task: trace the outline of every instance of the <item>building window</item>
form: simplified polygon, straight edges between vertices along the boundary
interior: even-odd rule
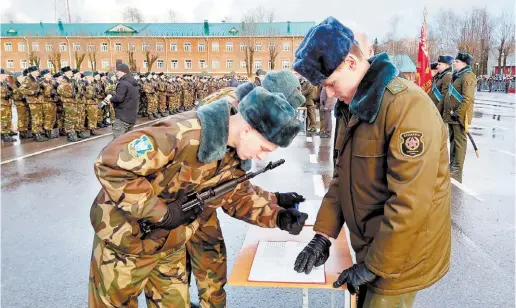
[[[53,45],[49,44],[47,44],[45,45],[45,49],[48,53],[49,52],[53,51]]]
[[[157,68],[164,68],[165,66],[164,60],[157,60]]]
[[[245,42],[241,42],[243,43],[240,43],[240,51],[242,52],[246,51],[247,45]]]
[[[148,68],[148,63],[145,59],[143,62],[143,68]]]
[[[8,60],[6,61],[7,65],[7,68],[14,68],[14,60]]]
[[[227,42],[226,45],[226,52],[233,52],[233,44],[231,42]]]
[[[61,67],[65,67],[68,66],[68,61],[66,60],[61,60]]]
[[[12,44],[10,43],[5,43],[4,46],[4,50],[7,51],[12,51]]]
[[[100,51],[103,52],[107,52],[108,50],[108,43],[101,43],[100,47]]]
[[[81,49],[80,43],[73,43],[72,47],[73,49],[73,51],[80,51]]]
[[[212,63],[212,68],[214,69],[218,69],[219,67],[219,61],[217,60],[213,60]]]
[[[290,51],[290,43],[286,42],[284,42],[283,45],[283,51]]]
[[[191,52],[191,43],[184,43],[184,51],[187,52]]]
[[[247,67],[246,62],[245,60],[240,60],[240,68],[242,68],[242,69]]]
[[[254,69],[260,69],[262,67],[261,64],[261,60],[255,60],[254,63]]]
[[[26,60],[20,60],[20,66],[23,70],[24,69],[28,68],[28,61]]]
[[[156,43],[156,51],[158,52],[162,52],[164,51],[164,47],[163,43]]]
[[[206,68],[206,61],[204,60],[199,60],[199,68],[202,69]]]
[[[232,69],[233,67],[233,60],[226,60],[226,68],[228,69]]]
[[[290,61],[288,60],[283,60],[282,63],[282,69],[290,69]]]
[[[259,52],[257,51],[262,51],[262,44],[260,43],[256,43],[255,46],[255,51]]]
[[[144,43],[146,42],[142,43],[142,51],[150,51],[150,47],[149,43]]]
[[[271,70],[272,68],[272,64],[270,60],[268,62],[268,70]]]
[[[109,68],[109,60],[102,60],[102,64],[101,62],[102,68]]]
[[[170,43],[170,51],[173,52],[177,52],[177,43]]]
[[[95,45],[93,44],[88,44],[88,49],[87,47],[88,51],[89,52],[94,52],[95,50]]]
[[[18,43],[18,49],[20,52],[24,52],[25,50],[25,43]]]
[[[177,69],[178,67],[178,60],[171,60],[171,68],[173,69]]]
[[[122,48],[121,43],[114,43],[115,51],[116,52],[121,52],[122,50]]]
[[[53,69],[54,68],[52,62],[49,60],[47,60],[47,68],[49,69]]]
[[[35,52],[39,51],[39,43],[35,42],[37,43],[32,43],[32,51],[37,51]]]
[[[136,52],[136,44],[132,43],[131,43],[129,44],[128,45],[128,51],[135,52]]]
[[[190,60],[185,60],[185,69],[192,69],[192,61]]]
[[[60,52],[65,52],[67,51],[67,47],[66,43],[61,43],[60,42],[59,47]]]
[[[217,42],[213,42],[212,45],[212,51],[217,52],[219,51],[219,43]]]
[[[199,43],[198,46],[198,51],[201,52],[205,52],[205,44],[203,43]]]

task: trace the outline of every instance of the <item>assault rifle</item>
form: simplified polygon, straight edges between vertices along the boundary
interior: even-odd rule
[[[283,164],[286,160],[282,159],[274,162],[270,162],[263,168],[255,172],[249,172],[242,176],[212,187],[208,187],[200,191],[192,191],[187,194],[187,201],[181,205],[182,212],[187,212],[195,208],[199,209],[199,214],[204,208],[205,204],[209,203],[214,200],[235,189],[237,185],[247,181],[267,171],[274,169]],[[140,220],[140,226],[142,231],[145,235],[154,229],[153,224],[146,220]]]

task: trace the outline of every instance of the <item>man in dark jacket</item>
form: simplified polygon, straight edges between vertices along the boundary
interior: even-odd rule
[[[116,75],[119,80],[116,88],[116,92],[109,95],[105,99],[113,104],[115,112],[115,119],[112,130],[113,132],[113,137],[115,138],[127,132],[132,130],[136,121],[137,117],[138,106],[140,98],[140,90],[137,82],[130,73],[129,67],[125,64],[121,63],[116,66]]]

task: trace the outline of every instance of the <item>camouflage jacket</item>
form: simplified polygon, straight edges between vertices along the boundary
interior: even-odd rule
[[[44,102],[52,102],[52,96],[54,89],[52,80],[43,80],[42,84],[43,86],[43,96]]]
[[[166,82],[166,96],[169,97],[173,96],[173,95],[175,91],[175,87],[173,83],[171,82]]]
[[[148,81],[145,81],[142,88],[144,93],[148,96],[152,96],[154,94],[155,90],[155,89],[152,82]]]
[[[62,80],[57,90],[59,97],[62,103],[67,104],[74,104],[75,102],[74,93],[74,86],[71,81],[66,75]]]
[[[181,226],[171,231],[157,229],[143,240],[138,220],[145,219],[155,222],[160,220],[166,212],[166,200],[173,200],[190,192],[219,184],[245,174],[244,169],[249,169],[248,161],[241,162],[234,150],[227,150],[228,124],[230,114],[236,113],[236,109],[224,99],[204,107],[196,112],[186,112],[172,117],[153,126],[132,131],[114,140],[103,149],[95,163],[94,170],[102,188],[92,206],[90,216],[92,225],[97,235],[110,247],[126,254],[141,255],[169,251],[183,245],[197,229],[201,223],[205,223],[217,208],[221,207],[229,215],[252,224],[270,228],[276,227],[277,215],[280,209],[273,201],[272,193],[266,192],[248,182],[240,184],[231,192],[205,206],[201,216],[188,226]]]
[[[41,97],[42,91],[41,86],[39,81],[35,79],[32,75],[29,75],[25,80],[21,86],[20,89],[29,104],[38,104],[43,102]]]
[[[160,79],[158,82],[157,90],[159,91],[161,95],[166,94],[163,92],[166,92],[167,88],[167,82],[164,80]]]
[[[2,82],[0,85],[1,105],[4,106],[9,106],[11,105],[11,101],[10,100],[12,95],[12,91],[11,87],[6,83],[8,82]]]
[[[89,105],[96,105],[97,103],[96,98],[97,100],[97,96],[95,87],[94,83],[86,83],[85,86],[85,94],[86,104]]]
[[[201,106],[210,104],[221,99],[224,99],[231,103],[235,108],[238,108],[238,98],[236,92],[237,87],[227,87],[222,89],[221,89],[212,93],[206,97],[202,99],[199,103],[199,107]]]

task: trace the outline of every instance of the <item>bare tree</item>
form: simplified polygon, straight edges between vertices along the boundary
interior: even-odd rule
[[[35,66],[40,67],[41,59],[35,52],[31,50],[29,54],[29,59],[30,65],[31,65]]]
[[[169,22],[174,23],[178,22],[177,21],[177,14],[173,9],[169,9],[167,13]]]
[[[515,30],[514,19],[514,13],[510,12],[504,10],[497,19],[499,22],[496,33],[497,46],[496,49],[497,53],[498,67],[503,67],[505,68],[507,56],[513,52],[514,46],[514,34]]]
[[[253,67],[255,50],[255,46],[258,40],[257,36],[259,35],[259,27],[258,23],[263,22],[266,15],[266,12],[264,8],[260,6],[259,8],[252,9],[245,13],[242,19],[242,34],[245,45],[244,51],[245,53],[245,60],[247,71],[248,78],[253,75]]]
[[[146,51],[145,55],[147,63],[147,72],[151,72],[153,64],[155,63],[158,58],[159,57],[155,54],[151,54],[150,50]]]
[[[140,23],[144,22],[143,14],[142,13],[138,8],[132,7],[126,7],[126,8],[123,13],[123,19],[125,22],[136,23]]]
[[[89,62],[92,70],[95,71],[97,70],[97,66],[96,51],[96,46],[94,45],[89,45],[88,48],[87,52]]]
[[[269,28],[267,32],[268,50],[269,56],[269,60],[271,64],[271,70],[274,70],[275,68],[276,59],[279,53],[281,47],[280,46],[280,41],[278,37],[279,33],[278,32],[274,27],[274,12],[270,11],[267,16],[267,20],[269,23]]]
[[[76,65],[76,69],[81,70],[81,66],[86,56],[86,54],[84,52],[74,51],[74,56]]]
[[[61,61],[62,55],[59,49],[54,49],[48,57],[48,60],[51,62],[53,70],[53,73],[57,72],[61,70]]]

